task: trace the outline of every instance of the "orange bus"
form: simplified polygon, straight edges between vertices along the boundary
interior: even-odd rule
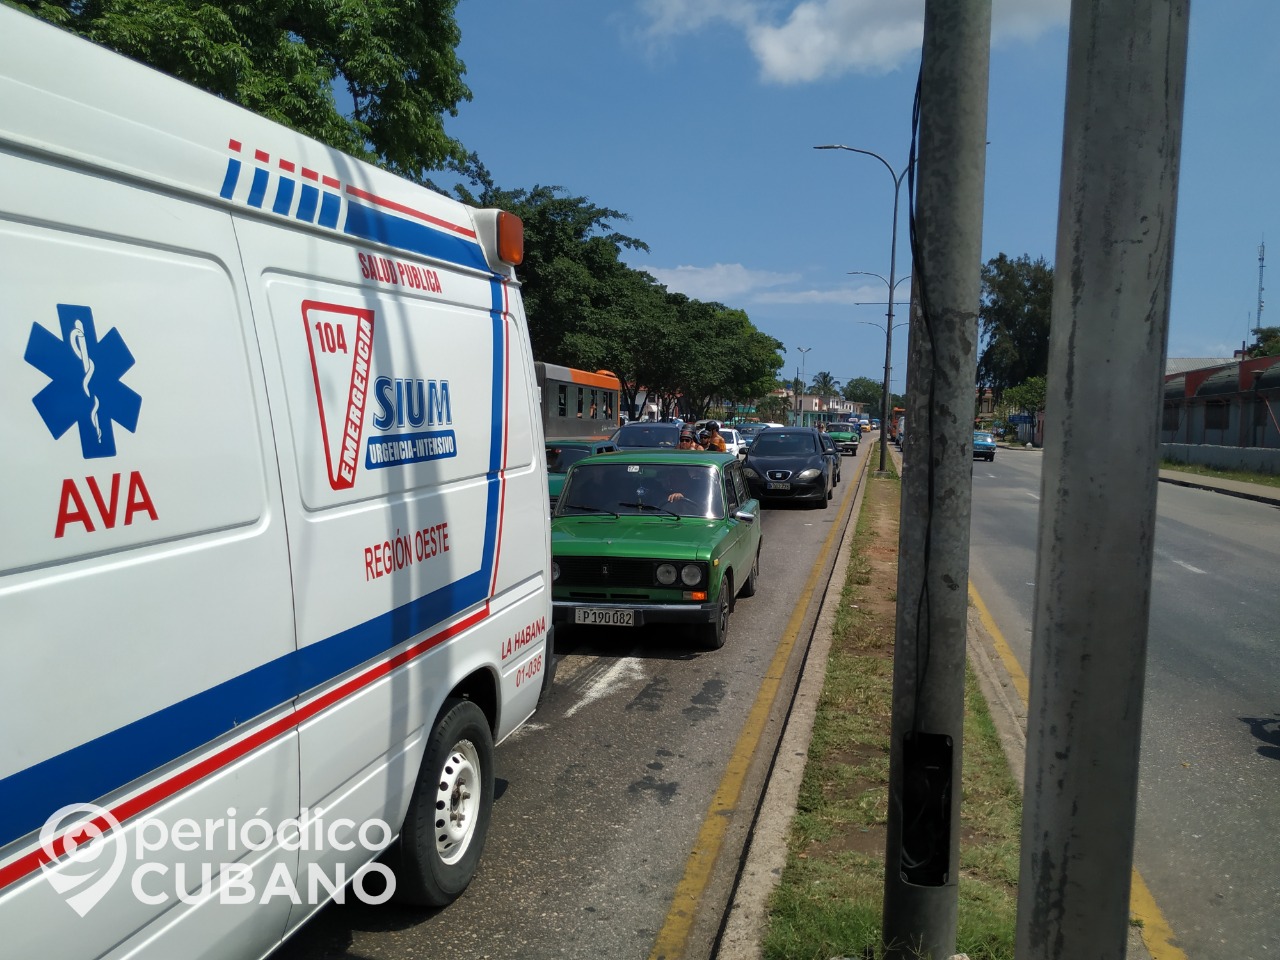
[[[541,396],[541,411],[544,434],[547,438],[606,438],[612,435],[620,424],[618,419],[620,388],[620,380],[608,371],[590,372],[543,362],[535,362],[535,373]]]

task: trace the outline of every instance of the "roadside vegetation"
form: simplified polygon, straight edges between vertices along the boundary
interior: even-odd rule
[[[773,898],[764,947],[764,957],[785,960],[879,957],[886,830],[900,481],[896,475],[869,478],[835,625],[824,690],[818,709],[804,779],[789,842],[788,864]],[[973,675],[966,678],[958,949],[972,959],[1003,960],[1014,956],[1021,798]]]
[[[1280,488],[1280,475],[1246,471],[1221,469],[1208,466],[1185,463],[1166,459],[1161,459],[1160,468],[1200,476],[1258,484]]]

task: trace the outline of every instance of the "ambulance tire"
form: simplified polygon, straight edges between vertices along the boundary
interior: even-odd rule
[[[456,899],[472,880],[485,842],[494,800],[493,745],[492,734],[485,714],[471,701],[456,699],[447,701],[430,737],[406,816],[394,865],[397,883],[396,898],[401,902],[419,906],[442,907]]]

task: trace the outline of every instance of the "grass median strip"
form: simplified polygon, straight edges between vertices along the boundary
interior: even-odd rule
[[[789,841],[787,867],[773,898],[764,946],[764,957],[789,960],[879,956],[886,827],[900,484],[897,477],[872,477],[868,484],[835,624],[823,695],[819,704],[804,778]],[[978,958],[1013,958],[1021,797],[1000,747],[995,728],[972,674],[966,678],[960,887],[959,950]]]

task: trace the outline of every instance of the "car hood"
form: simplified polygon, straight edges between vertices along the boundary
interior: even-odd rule
[[[668,517],[626,516],[616,519],[610,516],[593,515],[589,516],[563,516],[554,518],[552,525],[552,547],[554,556],[597,556],[602,554],[633,558],[709,559],[723,535],[727,521],[685,517],[678,519]]]

